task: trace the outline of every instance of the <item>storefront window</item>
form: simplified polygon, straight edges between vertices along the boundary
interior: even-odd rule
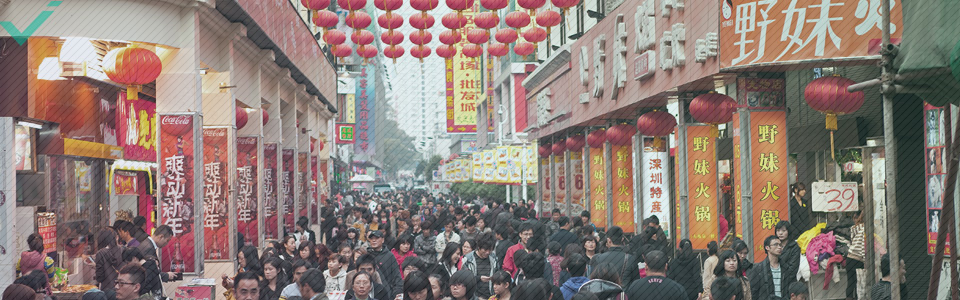
[[[94,267],[92,257],[95,253],[94,235],[101,229],[109,226],[109,201],[105,180],[105,161],[97,159],[85,159],[62,156],[40,156],[49,162],[50,184],[50,210],[57,215],[57,247],[59,264],[69,271],[71,284],[92,283]]]

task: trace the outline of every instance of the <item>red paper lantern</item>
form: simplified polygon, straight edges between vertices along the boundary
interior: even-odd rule
[[[727,95],[719,94],[712,91],[708,93],[700,95],[694,98],[689,105],[690,113],[697,121],[713,125],[727,123],[732,121],[732,115],[736,108],[736,101]]]
[[[473,17],[473,22],[477,27],[489,30],[498,26],[500,21],[499,17],[495,13],[487,11],[489,12],[483,12],[478,14]]]
[[[417,29],[424,30],[431,28],[435,22],[434,17],[422,11],[421,13],[410,16],[409,19],[411,26]]]
[[[356,11],[358,12],[353,12],[347,16],[345,22],[348,26],[357,30],[364,29],[368,27],[372,22],[370,15],[365,12],[361,11]]]
[[[462,28],[468,23],[467,18],[461,14],[455,13],[448,13],[442,17],[441,23],[445,27],[454,30]],[[460,0],[455,0],[458,1]]]
[[[365,30],[359,30],[354,32],[351,36],[351,40],[354,44],[361,45],[366,45],[370,44],[374,41],[375,37],[372,32]]]
[[[456,55],[457,51],[455,47],[451,45],[442,45],[437,47],[436,51],[437,55],[446,59],[452,58],[452,57]]]
[[[269,119],[269,115],[266,110],[261,109],[262,113],[262,124],[265,125],[268,123]]]
[[[538,43],[544,41],[547,37],[547,32],[543,28],[537,27],[533,27],[523,32],[523,36],[526,41],[534,43]]]
[[[235,116],[236,126],[238,130],[244,128],[247,124],[249,120],[249,118],[247,110],[241,107],[237,106],[235,108]]]
[[[566,138],[566,149],[576,152],[582,151],[582,150],[586,144],[586,138],[582,135],[574,135]]]
[[[326,31],[323,35],[323,40],[328,44],[334,45],[338,45],[344,43],[346,39],[345,33],[339,30],[334,29]]]
[[[418,45],[413,47],[412,47],[410,51],[411,56],[412,56],[419,59],[422,64],[424,58],[429,56],[431,53],[431,48],[427,46],[423,45]]]
[[[145,48],[141,48],[134,44],[125,47],[117,48],[109,51],[104,57],[102,67],[108,78],[117,83],[127,85],[127,100],[134,100],[139,99],[138,94],[142,85],[155,81],[160,74],[162,69],[162,64],[158,56],[152,51]]]
[[[509,4],[509,0],[481,0],[481,6],[489,10],[496,11],[504,8]]]
[[[499,43],[492,43],[488,46],[487,53],[493,56],[500,57],[504,56],[508,54],[509,48],[507,44]]]
[[[513,29],[509,28],[504,28],[499,30],[498,30],[495,36],[496,40],[501,43],[505,44],[509,44],[514,42],[517,40],[518,36],[517,32]]]
[[[422,30],[418,30],[420,31],[415,31],[411,33],[410,32],[409,39],[410,41],[415,44],[420,45],[429,44],[432,39],[432,35],[430,32]]]
[[[388,13],[378,17],[378,22],[379,26],[385,29],[391,30],[396,29],[402,26],[404,22],[404,18],[401,15],[392,13]],[[376,0],[381,1],[383,0]]]
[[[521,28],[525,27],[529,25],[531,21],[530,19],[530,15],[525,12],[521,11],[515,11],[507,14],[505,18],[505,23],[509,26],[515,28]]]
[[[393,59],[394,63],[396,62],[396,59],[404,55],[405,51],[405,50],[402,46],[396,45],[391,45],[384,48],[383,52],[385,57]]]
[[[384,44],[389,45],[396,45],[402,43],[404,39],[404,35],[399,31],[389,31],[381,33],[381,40]]]
[[[363,58],[364,58],[365,63],[368,59],[375,57],[376,56],[378,52],[376,47],[372,45],[359,45],[356,50],[358,55],[359,56]]]
[[[547,9],[537,14],[536,19],[536,23],[540,26],[546,28],[548,36],[550,33],[550,27],[556,26],[560,24],[562,20],[562,17],[559,12]]]
[[[193,127],[192,116],[188,115],[165,115],[160,117],[159,123],[162,131],[170,135],[180,137],[189,133],[194,129]]]
[[[640,133],[645,136],[650,136],[654,137],[667,136],[672,133],[677,125],[677,122],[675,117],[669,113],[664,111],[653,111],[644,114],[638,118],[637,124],[637,128]]]
[[[547,0],[517,0],[517,5],[521,7],[529,10],[531,15],[535,15],[537,9],[545,5],[546,1]]]
[[[566,144],[564,140],[559,140],[552,145],[552,153],[555,155],[560,156],[558,155],[563,155],[563,153],[566,149]]]
[[[462,11],[470,9],[474,6],[474,0],[446,0],[446,3],[449,8],[453,10],[458,11],[458,14],[462,15]]]
[[[349,11],[355,11],[360,10],[364,8],[366,4],[366,0],[337,0],[337,2],[340,8],[345,9]],[[355,13],[356,12],[351,12],[351,14]]]
[[[332,45],[331,47],[331,51],[334,55],[335,56],[339,58],[349,57],[352,53],[352,48],[346,45]]]
[[[549,157],[552,152],[552,146],[550,145],[540,145],[538,148],[538,153],[540,157],[544,158]]]
[[[551,0],[552,4],[557,7],[562,9],[565,15],[566,14],[567,14],[570,8],[576,7],[579,4],[580,0]]]
[[[442,43],[446,45],[452,45],[457,43],[461,41],[462,40],[462,36],[456,32],[452,30],[445,30],[439,35],[438,40]],[[439,47],[438,50],[439,52]]]
[[[535,48],[533,44],[528,42],[519,42],[515,44],[514,48],[514,52],[518,55],[522,56],[526,56],[531,54],[534,52]]]
[[[431,10],[437,8],[439,4],[439,0],[411,0],[410,3],[412,8],[419,11],[423,12]]]
[[[462,51],[464,55],[464,56],[472,58],[480,57],[483,53],[483,49],[480,45],[474,44],[466,44],[462,46]]]
[[[806,86],[804,92],[804,96],[805,100],[810,107],[826,115],[827,130],[837,130],[837,116],[852,113],[858,110],[864,104],[864,92],[860,91],[851,93],[847,91],[847,87],[855,83],[854,81],[840,76],[828,76],[815,79]]]
[[[302,0],[300,1],[303,6],[309,10],[317,11],[318,10],[322,10],[328,7],[330,3],[330,0]]]
[[[606,130],[601,128],[589,133],[586,139],[587,144],[592,148],[602,148],[604,143],[606,140]]]
[[[313,16],[312,20],[315,25],[324,29],[336,27],[339,21],[339,17],[335,12],[327,10],[321,10],[316,12]]]
[[[606,135],[608,141],[612,144],[616,146],[622,146],[629,145],[632,141],[632,137],[636,132],[636,128],[627,124],[621,124],[612,126],[607,130]]]
[[[325,144],[323,141],[317,141],[316,146],[317,144],[317,151],[323,151]]]
[[[477,44],[481,44],[486,43],[489,39],[489,34],[487,30],[481,29],[471,29],[467,34],[467,39],[470,43]]]
[[[374,0],[374,4],[377,9],[388,11],[389,15],[389,11],[396,10],[400,8],[402,6],[403,2],[402,0]]]

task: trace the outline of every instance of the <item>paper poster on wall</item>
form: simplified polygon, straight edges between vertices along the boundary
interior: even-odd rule
[[[946,181],[946,156],[947,130],[944,115],[950,113],[946,110],[924,103],[924,144],[925,178],[924,182],[926,187],[925,200],[926,207],[927,249],[930,255],[935,253],[936,242],[940,227]],[[943,255],[950,255],[949,239],[947,241]]]

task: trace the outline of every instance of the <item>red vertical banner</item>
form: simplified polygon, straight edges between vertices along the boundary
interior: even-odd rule
[[[279,225],[279,212],[278,205],[281,198],[280,189],[278,185],[279,171],[278,167],[279,157],[279,144],[275,143],[269,143],[264,145],[263,160],[264,158],[264,199],[263,203],[264,221],[264,240],[279,239],[278,229]]]
[[[611,192],[613,201],[613,224],[622,228],[625,233],[634,233],[636,229],[634,217],[633,173],[632,145],[614,145],[611,164],[613,174],[612,181],[613,183]]]
[[[228,131],[227,127],[204,127],[203,132],[204,148],[203,146],[204,166],[203,225],[204,231],[204,259],[211,260],[227,259],[229,255],[229,225],[227,211],[229,184],[228,160],[229,154]]]
[[[590,148],[589,168],[590,184],[589,192],[591,201],[590,205],[591,219],[592,223],[597,227],[607,227],[607,206],[606,183],[606,178],[604,152],[604,148]]]
[[[281,187],[283,198],[282,204],[283,208],[283,228],[288,233],[294,233],[295,211],[295,197],[296,189],[295,182],[296,170],[295,166],[296,162],[296,153],[294,149],[282,149],[282,165],[283,169],[281,179]]]
[[[752,175],[753,237],[755,258],[759,260],[765,257],[762,241],[767,237],[775,234],[775,226],[781,219],[788,220],[789,199],[788,174],[787,164],[789,159],[787,150],[786,115],[785,111],[751,111],[750,116],[750,132]]]
[[[743,237],[742,219],[742,192],[741,169],[741,149],[740,142],[741,142],[739,113],[734,113],[732,124],[732,142],[733,148],[732,171],[733,176],[732,180],[734,192],[735,212],[734,224],[736,237],[741,238]],[[721,233],[722,235],[726,233]]]
[[[552,189],[551,168],[550,158],[549,157],[545,158],[541,158],[540,161],[541,172],[540,173],[542,177],[541,186],[542,190],[541,191],[542,195],[541,196],[542,200],[541,207],[541,213],[545,212],[551,209],[551,205],[552,197],[551,193]]]
[[[667,237],[671,237],[673,233],[673,228],[671,225],[673,219],[670,210],[671,197],[669,192],[670,186],[669,178],[664,174],[668,174],[669,162],[669,153],[664,142],[659,143],[655,142],[654,138],[643,138],[643,151],[640,157],[640,170],[634,174],[640,174],[641,189],[636,191],[642,195],[642,213],[638,215],[642,218],[648,218],[652,216],[657,216],[661,223]]]
[[[258,153],[259,138],[255,136],[238,137],[237,173],[238,178],[237,209],[238,207],[237,223],[237,231],[242,234],[248,243],[255,246],[259,245],[258,218]]]
[[[57,233],[56,229],[57,225],[55,213],[37,213],[37,233],[40,234],[43,239],[44,254],[56,253],[57,248]]]
[[[566,174],[564,155],[553,155],[554,168],[556,173],[554,177],[556,184],[554,205],[552,209],[559,209],[564,212],[566,205],[566,193],[567,189]]]
[[[318,220],[320,196],[319,195],[319,183],[318,178],[320,177],[318,173],[318,165],[319,161],[316,155],[310,157],[311,178],[312,180],[309,185],[310,189],[311,203],[310,208],[312,213],[310,215],[310,224],[319,224]]]
[[[297,218],[295,218],[294,223],[301,216],[305,217],[309,216],[308,209],[312,205],[309,205],[312,198],[310,195],[310,179],[308,171],[310,170],[309,165],[309,155],[305,152],[300,152],[298,155],[298,170],[299,182],[298,189],[300,196],[298,197],[299,201],[297,204],[297,212],[298,210]]]
[[[198,141],[195,132],[197,124],[195,115],[185,114],[160,114],[160,126],[159,157],[160,165],[158,191],[160,195],[160,224],[170,226],[174,232],[174,237],[168,245],[161,250],[162,262],[161,268],[163,272],[180,272],[191,273],[196,271],[195,249],[196,245],[194,228],[195,217],[194,170],[195,143]]]
[[[948,112],[943,109],[924,103],[924,127],[925,131],[924,140],[925,178],[926,190],[925,194],[927,213],[926,212],[927,244],[928,254],[933,255],[935,251],[937,237],[940,227],[945,185],[946,159],[945,146],[947,141],[945,116]],[[949,239],[947,240],[944,255],[950,255]]]
[[[577,215],[585,209],[584,204],[585,195],[584,176],[584,168],[583,151],[578,151],[576,152],[570,152],[570,169],[572,181],[571,198],[571,202],[568,214],[572,216]]]
[[[115,117],[117,121],[117,144],[124,149],[124,159],[129,160],[156,162],[156,103],[148,101],[134,100],[130,100],[126,99],[126,93],[120,92],[118,97]]]
[[[694,249],[706,249],[709,242],[717,239],[718,224],[717,215],[717,175],[716,148],[715,139],[711,135],[712,126],[687,126],[687,153],[689,214],[687,217],[689,221],[689,236]]]

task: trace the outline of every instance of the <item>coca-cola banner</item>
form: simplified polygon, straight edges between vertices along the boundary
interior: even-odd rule
[[[264,208],[264,240],[279,239],[278,230],[279,226],[278,221],[278,212],[279,198],[278,178],[279,144],[275,143],[269,143],[264,145],[264,200],[263,204]]]
[[[283,171],[281,181],[281,186],[283,197],[283,227],[286,232],[290,233],[294,233],[294,213],[296,209],[295,204],[295,195],[296,191],[295,180],[295,174],[296,170],[295,166],[296,162],[296,153],[294,149],[282,149],[282,159]]]
[[[299,180],[298,182],[299,200],[296,205],[298,213],[298,216],[308,216],[309,214],[307,211],[310,206],[308,201],[312,201],[309,193],[310,189],[309,164],[309,157],[307,152],[300,152],[298,155],[298,162]]]
[[[163,272],[182,272],[191,273],[196,271],[195,255],[196,245],[194,238],[199,235],[194,232],[195,218],[194,162],[196,141],[195,130],[197,123],[196,115],[184,114],[163,114],[159,116],[160,148],[159,165],[160,171],[158,192],[160,196],[160,224],[169,226],[173,229],[174,237],[167,246],[162,249],[162,263],[161,267]]]
[[[118,94],[116,113],[117,127],[116,129],[118,146],[122,147],[124,151],[124,159],[139,161],[156,162],[156,155],[155,134],[156,124],[156,103],[144,100],[127,100],[125,91]]]
[[[259,245],[258,232],[258,181],[257,154],[258,150],[259,138],[255,136],[248,136],[246,137],[239,137],[237,142],[238,152],[237,158],[238,178],[237,182],[238,186],[237,203],[238,207],[237,226],[238,232],[242,234],[249,245]]]
[[[310,218],[310,224],[318,224],[319,205],[318,184],[318,157],[314,155],[315,156],[311,156],[310,165],[312,177],[312,181],[309,186],[310,186],[311,203],[310,207],[311,211]]]
[[[228,162],[229,154],[228,127],[204,127],[203,132],[204,171],[203,220],[205,253],[204,251],[204,259],[211,260],[229,259],[229,218],[227,212],[229,184],[229,167]]]

